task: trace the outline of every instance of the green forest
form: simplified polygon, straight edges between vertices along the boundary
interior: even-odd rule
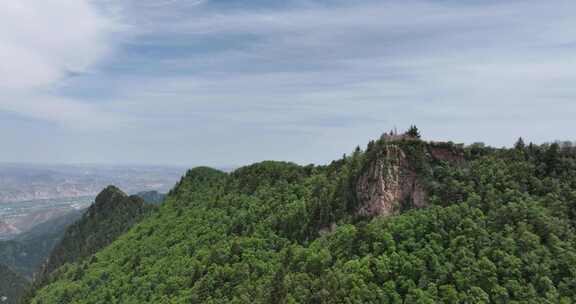
[[[37,304],[70,303],[407,303],[576,303],[576,148],[569,143],[526,144],[520,138],[513,148],[494,148],[478,144],[468,146],[422,141],[418,129],[412,128],[405,134],[384,136],[326,165],[303,166],[286,162],[267,161],[240,168],[228,173],[205,167],[192,168],[172,189],[162,204],[115,241],[95,254],[65,265],[52,272],[44,285],[31,293],[28,302]],[[395,179],[402,180],[410,176],[425,194],[424,206],[418,206],[415,196],[408,195],[393,205],[392,216],[374,216],[359,212],[366,203],[358,193],[359,180],[368,180],[368,190],[376,180],[362,178],[377,165]]]

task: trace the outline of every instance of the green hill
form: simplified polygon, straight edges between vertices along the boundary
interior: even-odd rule
[[[54,248],[44,264],[36,281],[41,284],[56,269],[65,264],[74,262],[90,256],[109,244],[156,208],[147,204],[140,197],[127,195],[119,189],[114,186],[109,186],[100,192],[93,203],[78,221],[71,225],[67,228],[62,239]]]
[[[303,166],[281,162],[264,162],[241,168],[229,174],[203,167],[190,170],[168,195],[160,209],[92,257],[59,268],[29,303],[441,303],[572,303],[576,301],[576,238],[574,233],[576,214],[576,150],[568,145],[525,145],[520,142],[512,149],[495,149],[477,145],[466,147],[445,143],[428,143],[409,136],[389,135],[326,166]],[[62,252],[88,252],[75,243]],[[86,227],[109,227],[95,218]],[[87,235],[77,234],[76,241],[91,240]]]

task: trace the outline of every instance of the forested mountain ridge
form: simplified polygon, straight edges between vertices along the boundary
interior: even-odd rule
[[[576,238],[574,233],[576,214],[576,150],[568,145],[526,145],[520,140],[513,149],[495,149],[478,145],[463,147],[447,143],[432,143],[419,140],[416,132],[403,136],[386,136],[326,166],[303,166],[281,162],[264,162],[241,168],[229,174],[203,167],[190,170],[172,190],[159,210],[91,258],[61,267],[29,303],[573,303],[576,299]]]
[[[43,265],[34,283],[40,284],[49,277],[52,272],[64,264],[74,262],[90,256],[109,244],[140,220],[151,212],[155,207],[145,203],[141,197],[127,195],[115,186],[109,186],[100,192],[93,203],[78,221],[67,227],[63,237],[53,250]]]

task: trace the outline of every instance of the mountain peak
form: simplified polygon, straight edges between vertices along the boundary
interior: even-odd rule
[[[97,195],[95,201],[97,205],[100,202],[109,201],[112,199],[116,197],[120,198],[124,198],[128,196],[128,195],[117,187],[113,185],[110,185],[105,188]]]
[[[87,211],[82,218],[67,229],[63,238],[59,244],[55,247],[41,271],[37,282],[42,285],[52,272],[64,264],[78,261],[88,257],[95,253],[112,242],[155,208],[153,206],[146,204],[142,198],[135,196],[129,196],[117,187],[111,185],[102,190],[96,198],[94,203]]]

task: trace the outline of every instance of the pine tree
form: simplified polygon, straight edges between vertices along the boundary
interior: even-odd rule
[[[515,149],[520,150],[525,150],[523,149],[527,146],[525,146],[525,143],[522,137],[519,137],[519,138],[515,144]]]
[[[405,135],[409,136],[413,138],[421,138],[421,136],[418,128],[414,125],[412,125],[405,134]]]

